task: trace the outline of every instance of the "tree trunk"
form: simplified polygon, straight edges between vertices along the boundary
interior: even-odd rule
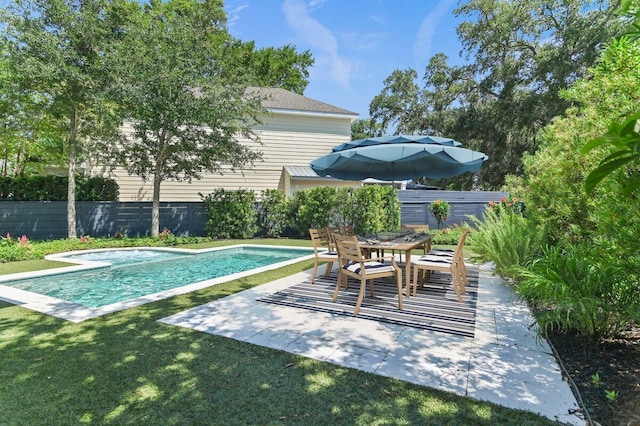
[[[158,237],[160,224],[159,212],[160,194],[160,188],[164,172],[164,158],[167,136],[164,130],[158,136],[158,149],[155,160],[153,187],[152,213],[151,234],[152,237]]]
[[[75,108],[71,117],[69,138],[68,157],[68,192],[67,215],[67,224],[68,238],[72,239],[77,238],[76,223],[76,207],[75,203],[76,199],[75,193],[76,185],[75,177],[76,169],[76,165],[77,123],[77,111]]]
[[[154,175],[153,190],[152,212],[151,235],[153,237],[158,237],[159,233],[160,220],[159,219],[159,210],[160,186],[162,179],[161,174],[157,173]]]

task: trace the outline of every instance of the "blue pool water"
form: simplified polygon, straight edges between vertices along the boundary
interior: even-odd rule
[[[107,262],[110,266],[87,270],[13,281],[1,283],[4,285],[76,303],[88,307],[96,308],[203,281],[307,256],[314,252],[309,249],[302,249],[242,246],[196,254],[149,250],[112,250],[65,256],[66,259],[74,259]]]

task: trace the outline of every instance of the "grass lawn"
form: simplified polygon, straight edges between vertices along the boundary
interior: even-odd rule
[[[555,424],[549,420],[527,412],[514,410],[416,385],[298,356],[293,354],[157,322],[161,318],[312,267],[313,261],[305,261],[279,269],[75,324],[0,301],[0,425],[145,424],[181,425],[202,424],[244,425],[249,424],[344,424],[355,425],[424,424],[489,425],[501,424],[536,425]],[[309,241],[261,240],[260,243],[309,246]],[[47,265],[41,261],[20,262],[22,267],[37,269]],[[0,265],[1,274],[12,265]]]

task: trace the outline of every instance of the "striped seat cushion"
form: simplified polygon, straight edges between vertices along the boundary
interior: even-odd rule
[[[370,261],[364,263],[365,268],[366,272],[372,273],[389,272],[396,272],[392,265],[386,265],[377,261]],[[355,273],[359,274],[361,271],[360,263],[348,263],[343,266],[343,268]]]
[[[451,265],[451,258],[448,258],[440,256],[425,255],[415,260],[412,259],[411,263],[414,263],[418,265],[427,265],[429,264],[441,266]]]
[[[447,250],[433,249],[435,250],[431,250],[426,254],[430,255],[441,256],[453,256],[455,252],[456,251],[451,250]]]

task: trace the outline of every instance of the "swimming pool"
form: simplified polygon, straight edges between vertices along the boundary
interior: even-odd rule
[[[49,256],[48,259],[74,263],[74,266],[31,273],[0,277],[0,299],[75,322],[134,306],[207,287],[215,284],[281,267],[313,256],[313,250],[308,248],[246,245],[240,245],[206,250],[164,249],[146,248],[97,250],[82,252],[73,252]]]

